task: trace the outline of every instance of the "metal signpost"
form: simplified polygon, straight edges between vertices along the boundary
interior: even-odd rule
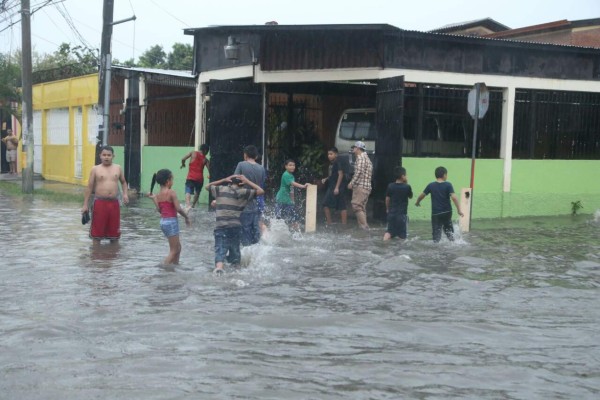
[[[478,120],[483,118],[487,111],[489,106],[489,92],[485,84],[481,82],[474,85],[473,89],[469,92],[467,109],[469,113],[474,120],[473,140],[472,151],[471,174],[470,187],[471,191],[471,195],[469,217],[469,230],[470,228],[471,214],[473,202],[475,164],[477,145],[477,140]]]

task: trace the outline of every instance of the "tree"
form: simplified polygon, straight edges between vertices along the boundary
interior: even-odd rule
[[[44,82],[89,74],[94,73],[98,71],[98,59],[97,50],[93,50],[86,47],[80,46],[71,47],[69,43],[62,43],[59,47],[57,51],[50,55],[45,54],[41,56],[36,54],[33,61],[34,83]]]
[[[191,70],[193,65],[193,48],[190,44],[176,43],[172,46],[172,51],[168,55],[168,68],[174,70]]]
[[[166,58],[167,56],[163,49],[161,45],[155,45],[143,53],[139,58],[138,64],[140,67],[164,69],[167,65]]]
[[[0,107],[6,115],[11,114],[11,102],[21,103],[20,89],[21,81],[20,54],[0,54]]]
[[[134,60],[133,58],[127,59],[129,60],[121,61],[115,57],[112,61],[112,65],[122,66],[127,67],[136,67],[137,65]]]

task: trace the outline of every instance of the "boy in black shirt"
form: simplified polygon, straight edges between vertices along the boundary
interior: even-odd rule
[[[387,188],[385,200],[387,215],[387,228],[383,238],[384,242],[396,236],[403,240],[407,238],[407,229],[408,219],[407,212],[408,200],[412,198],[413,194],[411,186],[407,182],[406,169],[398,166],[394,170],[394,174],[396,178],[395,182],[390,183]]]
[[[330,226],[332,223],[331,209],[340,211],[341,222],[343,225],[347,225],[347,218],[346,193],[345,189],[347,184],[344,175],[344,169],[340,163],[340,159],[338,157],[338,150],[336,147],[332,147],[328,152],[328,158],[330,162],[330,172],[327,178],[322,179],[322,183],[327,184],[327,190],[324,198],[323,205],[327,225]]]
[[[442,229],[450,241],[454,240],[452,220],[452,209],[450,199],[455,204],[458,214],[463,217],[458,199],[450,182],[447,182],[447,169],[444,167],[438,167],[435,171],[436,181],[431,182],[418,197],[415,205],[420,207],[420,202],[429,194],[431,194],[432,210],[432,214],[431,218],[432,224],[432,236],[435,243],[439,242],[441,238]]]

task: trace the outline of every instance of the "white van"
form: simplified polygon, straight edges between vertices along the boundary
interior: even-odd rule
[[[355,142],[359,140],[365,142],[367,149],[367,153],[372,154],[374,151],[376,134],[375,115],[375,109],[371,108],[363,108],[359,109],[348,109],[343,112],[339,120],[336,132],[335,143],[335,147],[337,147],[340,154],[351,152],[350,151]]]
[[[462,116],[453,114],[436,112],[426,112],[424,117],[421,147],[421,155],[441,157],[452,156],[457,157],[466,155],[467,151],[466,145],[469,132],[469,127],[465,120]],[[340,154],[347,153],[358,139],[366,143],[368,154],[373,154],[375,149],[375,139],[377,135],[375,120],[375,108],[361,108],[359,109],[348,109],[343,112],[339,120],[336,132],[335,144]],[[402,144],[402,155],[415,155],[415,140],[416,130],[415,121],[407,120],[405,124],[405,129]]]

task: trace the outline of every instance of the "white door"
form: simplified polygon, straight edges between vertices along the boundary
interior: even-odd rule
[[[74,119],[74,177],[77,179],[82,179],[83,140],[83,115],[82,108],[78,107],[75,112]]]

